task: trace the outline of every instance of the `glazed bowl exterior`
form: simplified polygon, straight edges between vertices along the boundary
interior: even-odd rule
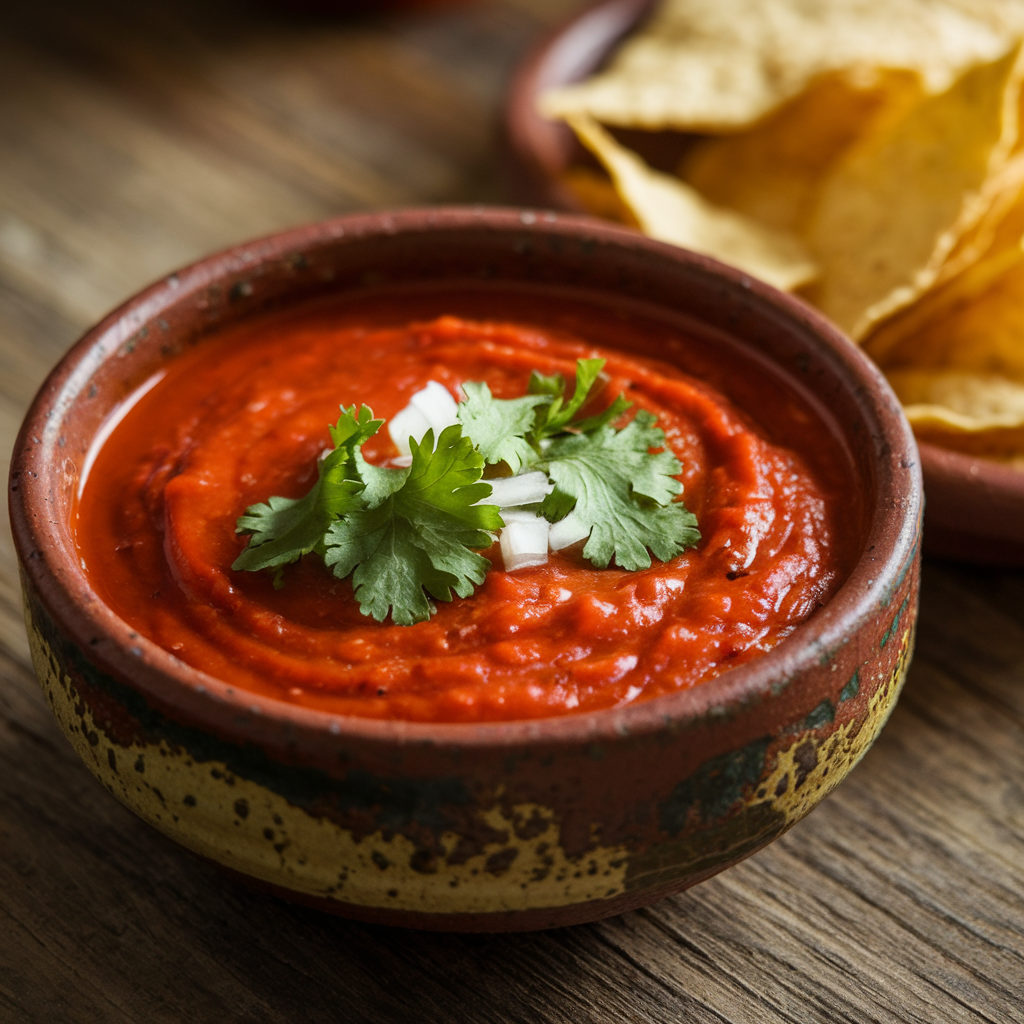
[[[284,896],[357,918],[425,928],[464,930],[532,929],[592,920],[640,905],[703,880],[766,845],[814,807],[853,767],[881,729],[900,691],[913,645],[918,590],[921,489],[915,444],[894,396],[866,358],[807,306],[714,261],[593,220],[516,210],[447,209],[345,217],[241,245],[172,275],[136,296],[87,334],[49,376],[27,416],[12,460],[10,503],[33,659],[42,689],[70,743],[105,787],[134,812],[188,849]],[[90,448],[117,404],[182,351],[229,324],[307,300],[411,285],[443,288],[468,282],[484,287],[563,287],[598,296],[620,295],[684,320],[710,336],[735,338],[825,407],[849,450],[864,516],[855,567],[831,600],[769,654],[685,692],[599,712],[532,721],[438,725],[336,716],[245,693],[184,664],[134,631],[97,598],[78,560],[73,534],[76,499]]]

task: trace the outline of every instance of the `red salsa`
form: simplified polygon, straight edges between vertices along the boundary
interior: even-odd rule
[[[851,557],[848,460],[809,398],[795,395],[763,367],[622,317],[618,324],[580,311],[556,318],[541,301],[518,303],[516,320],[415,319],[416,304],[380,303],[357,316],[328,307],[257,320],[206,340],[181,356],[138,398],[95,453],[79,504],[76,538],[87,574],[102,599],[135,629],[185,662],[242,689],[338,713],[422,721],[510,720],[578,713],[643,700],[700,684],[771,649],[817,609],[841,583]],[[434,617],[410,627],[377,622],[361,614],[349,580],[337,580],[315,555],[287,568],[283,588],[275,591],[270,574],[229,568],[246,542],[234,529],[246,507],[275,495],[299,497],[309,489],[339,406],[365,403],[389,419],[432,379],[456,394],[464,381],[486,381],[498,399],[524,395],[531,371],[573,377],[577,357],[605,357],[606,400],[620,393],[655,415],[682,467],[683,499],[697,518],[702,539],[694,549],[644,570],[596,569],[581,556],[582,543],[551,555],[547,565],[505,573],[497,546],[485,553],[493,566],[472,597],[440,604]],[[364,446],[367,461],[380,462],[397,454],[384,428]],[[749,403],[744,412],[720,388]]]

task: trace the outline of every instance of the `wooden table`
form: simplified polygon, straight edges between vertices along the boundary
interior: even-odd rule
[[[0,544],[0,1023],[17,1022],[241,1022],[922,1021],[1024,1021],[1024,573],[926,564],[918,646],[907,689],[887,729],[858,770],[823,806],[769,849],[690,892],[607,922],[547,933],[493,937],[423,934],[347,923],[249,892],[178,849],[114,802],[72,754],[43,703],[30,667],[11,543],[5,529]],[[7,454],[24,410],[49,367],[88,324],[148,281],[202,254],[250,236],[339,212],[399,204],[501,200],[495,117],[508,71],[538,31],[575,5],[569,0],[499,0],[363,21],[293,19],[233,1],[9,0],[0,14],[0,424]]]

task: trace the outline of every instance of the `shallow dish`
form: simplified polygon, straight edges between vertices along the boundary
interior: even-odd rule
[[[28,414],[13,457],[10,501],[34,664],[55,716],[87,766],[119,800],[180,844],[282,895],[354,917],[417,927],[470,930],[531,929],[592,920],[638,906],[702,880],[762,847],[807,813],[857,762],[882,727],[900,690],[913,644],[919,576],[920,479],[913,439],[892,393],[868,360],[808,307],[711,260],[593,220],[514,210],[455,209],[374,214],[329,221],[239,246],[172,275],[135,297],[87,334],[53,371]],[[714,345],[738,345],[799,393],[811,396],[849,453],[862,514],[853,569],[830,601],[771,652],[693,689],[610,710],[523,722],[439,725],[342,717],[239,691],[179,661],[132,630],[98,599],[81,567],[72,533],[85,457],[112,412],[138,385],[212,332],[258,314],[322,297],[409,288],[444,291],[454,285],[503,296],[516,289],[558,289],[605,304],[614,296]]]
[[[577,198],[559,180],[570,163],[590,160],[565,123],[549,121],[537,114],[536,97],[548,88],[581,80],[601,66],[623,38],[636,28],[654,6],[653,0],[603,0],[571,18],[541,41],[523,60],[512,80],[505,100],[504,131],[512,187],[521,201],[571,212],[584,212]],[[993,565],[1024,566],[1024,473],[990,461],[924,444],[920,448],[924,486],[928,496],[923,543],[925,552],[942,557]],[[629,143],[641,150],[650,163],[668,170],[678,162],[684,136],[669,136],[665,154],[654,148],[659,133],[629,132]]]

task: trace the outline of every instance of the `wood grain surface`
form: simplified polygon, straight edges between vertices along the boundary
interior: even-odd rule
[[[803,823],[759,855],[688,893],[603,923],[546,933],[493,937],[423,934],[354,924],[299,909],[231,883],[128,814],[91,778],[60,735],[34,682],[22,620],[15,562],[7,528],[0,539],[0,1022],[115,1022],[595,1022],[1024,1021],[1024,574],[927,563],[918,646],[905,695],[880,740],[848,781]],[[26,407],[48,369],[86,326],[148,281],[209,251],[260,233],[336,213],[399,204],[501,200],[495,122],[510,68],[537,33],[576,5],[568,0],[495,0],[363,18],[301,19],[238,0],[177,0],[155,3],[8,0],[0,9],[0,429],[5,457]]]

